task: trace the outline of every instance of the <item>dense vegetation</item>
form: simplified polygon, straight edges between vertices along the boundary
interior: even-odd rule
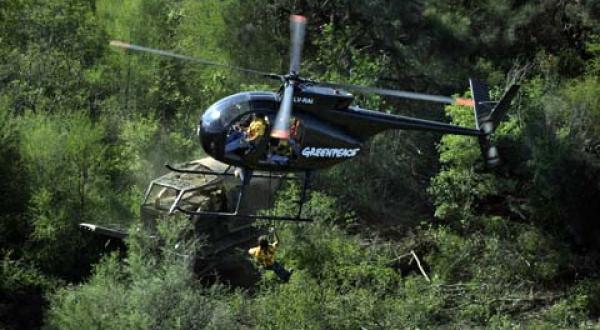
[[[0,328],[284,328],[341,328],[522,327],[575,328],[600,327],[599,235],[600,193],[600,15],[599,1],[520,1],[384,0],[354,1],[128,0],[0,0]],[[419,132],[387,132],[372,139],[359,158],[320,174],[308,211],[316,221],[313,225],[277,224],[284,245],[278,257],[296,272],[290,282],[283,285],[269,273],[253,290],[234,289],[220,284],[209,286],[198,283],[179,252],[196,249],[199,241],[176,247],[173,240],[190,225],[183,219],[171,219],[160,225],[161,246],[133,228],[125,261],[117,255],[94,255],[94,241],[77,230],[78,222],[136,224],[141,190],[166,162],[201,157],[194,130],[198,116],[211,102],[239,90],[274,89],[256,77],[145,54],[129,54],[108,47],[109,40],[118,39],[266,71],[285,72],[288,47],[287,15],[301,12],[310,18],[302,70],[313,78],[443,94],[465,93],[469,75],[488,80],[497,96],[510,81],[519,80],[523,89],[495,139],[504,163],[495,171],[484,170],[478,144],[474,139]],[[365,107],[473,126],[472,109],[360,95],[356,98]],[[275,212],[286,213],[298,187],[290,186],[281,192]]]

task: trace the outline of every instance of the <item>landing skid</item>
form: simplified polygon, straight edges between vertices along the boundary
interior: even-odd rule
[[[235,210],[232,212],[198,211],[192,211],[184,209],[177,205],[175,209],[185,214],[199,216],[212,216],[233,217],[252,220],[294,221],[297,222],[312,222],[314,219],[304,218],[301,217],[303,208],[307,197],[307,191],[310,186],[310,180],[312,176],[312,171],[304,171],[304,182],[300,201],[295,201],[299,204],[296,216],[275,216],[255,214],[244,214],[240,213],[240,207],[245,195],[246,189],[253,177],[257,178],[283,180],[300,180],[300,178],[287,176],[282,174],[276,175],[254,174],[250,169],[243,169],[239,174],[242,183],[235,206]],[[174,172],[188,174],[210,175],[219,176],[236,176],[236,173],[230,172],[231,166],[227,167],[224,172],[179,169],[168,164],[164,164],[168,169]]]
[[[98,225],[86,223],[80,223],[79,225],[80,229],[87,231],[92,232],[99,235],[120,240],[124,240],[128,235],[127,230],[122,228],[112,228],[105,226]]]

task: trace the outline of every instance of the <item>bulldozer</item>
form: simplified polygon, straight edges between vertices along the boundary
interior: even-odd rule
[[[159,218],[183,214],[193,223],[193,235],[202,242],[202,248],[193,256],[191,264],[195,274],[200,278],[212,280],[217,278],[236,286],[249,286],[258,279],[258,274],[246,254],[247,249],[256,244],[258,237],[267,232],[255,224],[256,217],[234,216],[222,216],[227,213],[256,214],[258,210],[272,208],[274,201],[274,195],[282,183],[282,178],[259,174],[248,186],[242,188],[241,180],[234,173],[235,169],[209,157],[168,167],[172,171],[151,181],[145,192],[140,208],[140,225],[149,233],[156,231],[156,225]],[[114,225],[100,225],[81,223],[80,228],[110,242],[112,246],[125,247],[124,241],[128,235],[127,229]],[[241,189],[245,190],[244,200],[239,199]]]

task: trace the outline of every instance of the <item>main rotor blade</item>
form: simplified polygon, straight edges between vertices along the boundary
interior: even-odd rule
[[[294,73],[299,74],[300,68],[301,57],[305,36],[307,18],[300,15],[290,15],[290,34],[291,38],[290,55],[290,73]]]
[[[294,87],[294,81],[289,81],[286,85],[284,91],[282,100],[280,104],[280,108],[277,114],[273,127],[271,131],[271,137],[279,139],[289,139],[290,133],[290,120],[292,107],[292,103]]]
[[[266,76],[273,76],[273,74],[256,70],[250,69],[234,66],[212,61],[199,58],[182,55],[169,51],[157,49],[131,44],[116,40],[111,40],[110,45],[112,46],[138,51],[151,53],[180,59],[194,62],[209,65],[227,68],[249,73],[254,74]]]
[[[366,93],[370,93],[388,96],[418,100],[436,102],[440,103],[461,105],[474,106],[474,102],[472,99],[460,98],[454,98],[446,96],[419,93],[407,91],[396,90],[373,87],[369,87],[349,84],[343,84],[323,82],[315,82],[316,84],[329,87],[344,89]]]

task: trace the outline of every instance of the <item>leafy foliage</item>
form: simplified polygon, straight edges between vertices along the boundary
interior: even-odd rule
[[[600,308],[597,279],[600,187],[600,109],[598,5],[593,1],[388,1],[262,1],[69,0],[41,1],[5,0],[0,6],[0,291],[0,328],[39,327],[49,296],[48,328],[241,328],[346,328],[519,327],[552,328],[596,327]],[[468,75],[483,77],[493,86],[503,86],[508,76],[521,78],[522,94],[493,138],[503,162],[495,172],[485,171],[475,139],[415,132],[386,132],[365,143],[363,155],[323,174],[305,212],[317,222],[309,226],[278,225],[283,244],[277,258],[297,271],[285,286],[270,273],[250,292],[198,284],[180,255],[193,250],[174,247],[185,228],[184,221],[169,219],[163,222],[161,243],[133,230],[126,261],[110,255],[91,268],[100,256],[92,253],[94,242],[76,229],[79,222],[131,224],[138,215],[140,194],[148,180],[160,173],[162,164],[201,156],[193,141],[197,116],[215,100],[239,90],[272,89],[251,77],[219,68],[197,66],[167,58],[108,49],[108,40],[117,39],[270,72],[286,72],[288,45],[287,17],[290,12],[308,14],[310,23],[303,59],[303,73],[316,79],[445,94],[463,89]],[[473,126],[473,116],[470,108],[448,106],[445,115],[424,104],[356,94],[360,106]],[[275,212],[289,214],[298,193],[294,186],[283,191]],[[18,308],[33,300],[32,309]],[[492,89],[499,98],[501,88]]]
[[[194,281],[188,254],[194,251],[193,242],[183,245],[179,240],[182,233],[190,229],[187,219],[176,219],[170,218],[159,224],[159,236],[152,236],[147,232],[133,228],[128,243],[129,248],[127,262],[122,265],[115,254],[108,256],[95,268],[93,276],[87,284],[76,287],[67,287],[61,290],[54,296],[53,306],[48,315],[48,328],[66,329],[100,327],[129,328],[184,328],[188,329],[207,328],[227,328],[235,324],[230,308],[222,297],[224,289],[218,286],[204,288]],[[163,242],[162,247],[157,244],[159,238]]]

